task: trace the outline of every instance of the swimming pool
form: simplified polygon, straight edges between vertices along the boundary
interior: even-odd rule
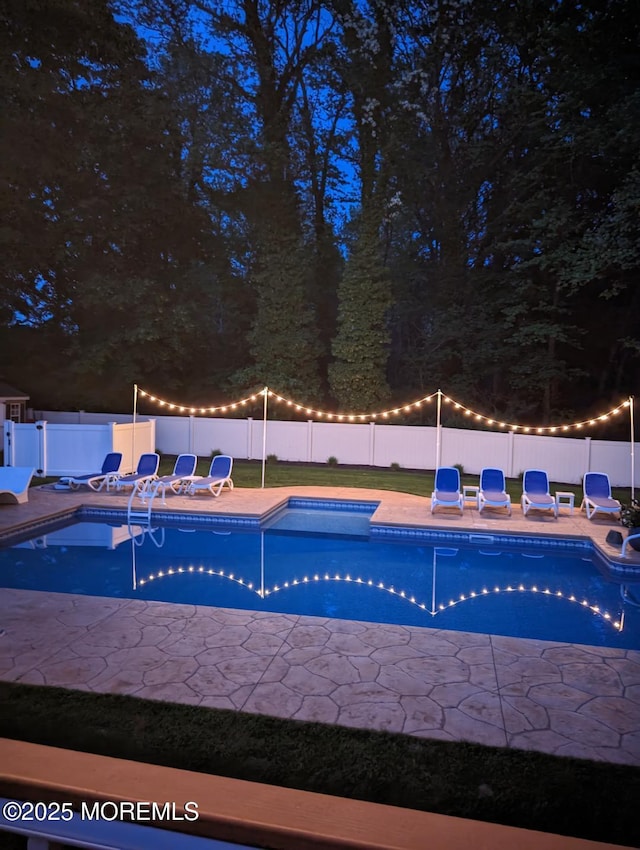
[[[465,541],[414,539],[411,529],[386,533],[384,528],[368,528],[373,506],[362,505],[355,510],[327,510],[302,506],[279,513],[263,524],[241,529],[202,523],[155,527],[146,531],[117,523],[83,522],[55,529],[0,550],[0,586],[58,592],[195,604],[486,633],[640,650],[640,585],[606,575],[592,548],[583,541],[544,541],[544,545],[524,547],[503,537],[470,534]]]

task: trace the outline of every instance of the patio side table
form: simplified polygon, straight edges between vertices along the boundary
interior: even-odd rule
[[[555,498],[558,514],[561,507],[568,507],[571,515],[573,515],[574,509],[575,494],[572,492],[560,491],[556,491]]]
[[[479,486],[473,485],[463,485],[463,502],[472,501],[476,502],[476,507],[478,507],[479,493]]]

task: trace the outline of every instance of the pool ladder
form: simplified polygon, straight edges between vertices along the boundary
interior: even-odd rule
[[[164,544],[165,531],[164,527],[160,527],[161,535],[156,539],[155,532],[159,529],[151,527],[151,518],[153,505],[153,501],[158,492],[156,488],[140,491],[134,487],[128,502],[127,513],[128,530],[135,545],[141,546],[144,541],[145,536],[149,536],[154,544],[159,548]],[[139,528],[142,532],[139,543],[134,532],[134,527]],[[134,506],[134,501],[137,494],[140,498],[141,502],[141,506]]]
[[[130,496],[127,509],[127,517],[129,528],[133,524],[137,525],[143,528],[149,528],[151,523],[151,516],[154,496],[155,492],[138,491],[137,487],[134,487]],[[142,503],[140,506],[134,506],[135,497],[139,495]]]

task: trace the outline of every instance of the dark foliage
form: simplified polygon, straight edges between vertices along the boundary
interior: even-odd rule
[[[6,0],[0,12],[0,251],[0,330],[5,378],[29,392],[36,407],[126,408],[134,381],[189,404],[215,403],[233,391],[270,385],[309,404],[325,405],[337,397],[344,409],[363,409],[389,396],[401,403],[439,386],[489,414],[543,424],[575,416],[587,417],[638,391],[640,272],[640,5],[631,0],[570,4],[530,0],[497,6],[492,2],[309,0],[283,3],[143,0]]]

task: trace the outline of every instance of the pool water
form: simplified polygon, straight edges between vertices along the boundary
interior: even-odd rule
[[[313,521],[301,511],[289,511],[259,531],[159,527],[146,531],[90,522],[78,523],[0,550],[0,586],[100,596],[151,600],[448,629],[640,650],[640,585],[625,585],[604,576],[588,549],[545,548],[526,551],[503,543],[471,545],[435,546],[421,542],[378,539],[368,535],[368,515],[343,516],[334,534],[322,533],[317,512]],[[308,531],[309,523],[318,525],[317,531]]]

